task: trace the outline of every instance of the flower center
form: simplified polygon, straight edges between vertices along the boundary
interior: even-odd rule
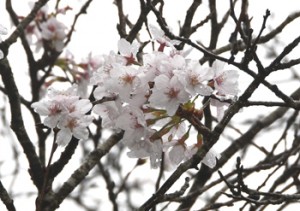
[[[199,81],[196,75],[191,75],[189,79],[190,79],[190,84],[193,86],[195,86],[199,84]]]
[[[62,112],[62,111],[61,107],[57,104],[53,104],[55,105],[51,105],[49,109],[50,113],[49,115],[51,116],[52,115],[56,115]]]
[[[76,127],[78,123],[76,119],[74,118],[73,118],[69,120],[67,126],[72,132],[73,128],[75,128]]]
[[[56,28],[55,26],[50,24],[50,25],[47,26],[48,30],[52,32],[55,32]]]
[[[164,93],[169,97],[167,98],[172,99],[177,98],[178,94],[179,94],[179,90],[174,89],[176,88],[172,88],[168,91],[170,92]]]
[[[215,78],[216,83],[219,85],[221,85],[225,79],[225,75],[223,72],[222,74]]]
[[[126,74],[121,77],[121,81],[125,84],[132,84],[135,77],[136,76],[133,76],[129,74]]]

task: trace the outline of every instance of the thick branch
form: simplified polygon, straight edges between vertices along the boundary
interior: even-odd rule
[[[59,207],[59,206],[63,201],[80,183],[89,173],[102,157],[108,153],[111,148],[121,140],[123,136],[123,132],[119,132],[112,135],[107,141],[100,145],[93,151],[89,154],[85,161],[81,165],[62,186],[58,191],[53,197],[51,200],[51,204],[47,210],[53,210]]]
[[[2,76],[2,80],[5,86],[9,100],[11,112],[11,127],[15,133],[27,157],[29,163],[30,169],[30,173],[33,181],[39,190],[43,182],[43,177],[42,179],[43,174],[42,167],[39,159],[36,153],[35,148],[30,139],[24,126],[21,109],[21,103],[18,90],[15,82],[13,74],[7,59],[0,60],[0,75]]]

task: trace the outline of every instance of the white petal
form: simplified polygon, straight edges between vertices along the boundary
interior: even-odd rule
[[[160,75],[156,77],[154,81],[155,83],[155,87],[159,90],[165,89],[168,85],[170,80],[166,75]]]
[[[78,101],[75,106],[76,106],[76,110],[83,114],[87,113],[92,107],[92,106],[91,102],[87,99],[82,99]]]
[[[176,165],[180,163],[184,158],[185,155],[184,151],[185,153],[185,148],[183,146],[178,144],[173,147],[172,148],[169,153],[169,158],[172,163]]]
[[[202,161],[202,163],[206,165],[210,168],[214,168],[216,164],[216,159],[219,159],[220,157],[220,155],[216,153],[213,149],[210,149],[205,156]]]
[[[79,128],[74,128],[73,131],[73,135],[78,139],[84,139],[84,140],[88,139],[88,137],[89,133],[87,128],[77,127]]]
[[[197,88],[198,95],[199,94],[203,96],[209,96],[213,93],[213,89],[210,87],[205,85],[201,85],[198,87]]]
[[[129,42],[125,39],[123,38],[119,40],[118,43],[118,48],[119,52],[123,55],[130,56],[131,52],[130,51],[131,46]]]
[[[105,90],[104,86],[100,86],[96,87],[96,88],[93,93],[94,97],[97,99],[101,99],[105,96],[107,96],[106,89]]]
[[[43,124],[48,127],[51,128],[55,128],[57,126],[60,116],[56,115],[54,116],[50,116],[49,118],[49,116],[44,119]]]
[[[41,101],[37,102],[36,102],[31,105],[32,109],[33,107],[35,111],[36,112],[41,115],[44,116],[49,114],[50,112],[49,113],[49,109],[48,107],[50,103],[45,102]]]
[[[150,24],[149,27],[150,32],[154,39],[160,38],[164,36],[164,32],[153,25]]]
[[[70,141],[72,137],[72,134],[70,130],[66,128],[63,129],[62,129],[58,132],[57,136],[57,140],[56,140],[58,145],[61,146],[66,146]]]
[[[214,62],[212,66],[213,70],[215,71],[215,75],[218,75],[224,71],[224,69],[225,63],[218,60],[214,61]]]

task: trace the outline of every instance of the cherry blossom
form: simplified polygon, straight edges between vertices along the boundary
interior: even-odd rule
[[[165,109],[170,116],[174,115],[180,104],[183,103],[187,102],[189,99],[189,95],[184,89],[184,87],[179,80],[177,76],[173,76],[170,80],[166,75],[161,75],[157,77],[156,77],[154,81],[155,84],[153,90],[152,89],[152,94],[149,99],[150,105],[151,106],[157,107]]]
[[[51,41],[51,42],[53,49],[59,52],[64,48],[64,44],[63,40],[66,38],[66,34],[65,29],[66,31],[66,26],[62,23],[58,21],[55,17],[51,16],[46,22],[42,22],[40,25],[41,30],[41,34],[43,39]]]
[[[141,82],[139,75],[140,71],[132,66],[127,66],[117,65],[112,69],[110,73],[111,79],[106,82],[108,90],[113,93],[118,93],[120,97],[123,101],[127,102],[130,97],[135,91],[140,84]]]
[[[81,68],[81,69],[76,68],[76,65],[74,71],[76,75],[76,80],[78,84],[78,91],[80,96],[83,97],[88,97],[88,87],[90,84],[90,80],[93,74],[97,69],[103,65],[104,61],[104,60],[103,56],[97,55],[92,55],[92,53],[90,53],[78,66],[82,67]]]
[[[217,118],[219,122],[223,117],[226,109],[229,105],[229,103],[225,101],[228,100],[234,100],[236,97],[239,91],[238,84],[238,78],[239,76],[237,71],[235,70],[228,70],[224,69],[225,63],[220,61],[215,61],[211,69],[212,70],[214,71],[213,84],[214,89],[215,87],[216,93],[215,98],[211,98],[210,103],[211,101],[211,105],[216,107],[217,113]]]
[[[213,168],[217,165],[216,164],[217,159],[218,159],[222,156],[216,152],[215,151],[212,147],[206,154],[202,161],[202,163],[209,167],[209,168]]]
[[[90,101],[86,99],[79,99],[77,92],[77,86],[75,85],[65,90],[57,90],[51,87],[48,90],[46,98],[38,102],[32,103],[32,108],[38,113],[42,116],[46,116],[43,122],[45,126],[53,129],[58,127],[57,141],[56,139],[58,145],[65,146],[71,139],[72,135],[79,139],[87,139],[88,133],[87,126],[91,123],[93,119],[92,115],[85,114],[90,111],[92,107],[92,105]]]
[[[114,52],[110,52],[110,54],[108,55],[103,55],[103,59],[102,63],[99,68],[95,71],[93,73],[91,78],[90,79],[90,83],[91,85],[95,85],[97,86],[93,93],[94,97],[97,99],[101,99],[104,97],[112,97],[116,95],[117,94],[110,91],[112,90],[109,90],[110,86],[110,84],[112,84],[107,82],[112,80],[112,76],[111,73],[114,68],[116,68],[116,66],[120,67],[121,64],[125,65],[124,61],[120,60],[118,56]]]
[[[199,94],[203,96],[208,96],[212,94],[213,93],[213,89],[207,84],[208,81],[212,79],[214,72],[207,68],[204,68],[200,65],[198,61],[190,61],[187,66],[186,70],[184,71],[179,71],[180,78],[179,76],[179,78],[185,86],[186,91],[193,96]]]
[[[144,64],[140,69],[144,72],[145,76],[144,78],[147,82],[149,81],[153,81],[155,77],[160,75],[163,74],[167,74],[167,73],[172,71],[173,69],[170,64],[170,57],[166,54],[162,52],[156,52],[156,51],[151,54],[144,54],[143,56],[143,60]]]
[[[90,115],[86,115],[84,116],[76,114],[72,114],[68,115],[59,122],[58,126],[59,130],[57,136],[57,140],[56,140],[58,145],[63,146],[67,145],[70,141],[72,137],[73,136],[78,139],[82,139],[86,140],[88,138],[89,132],[87,128],[91,123],[93,119],[94,118]]]
[[[168,39],[163,32],[151,26],[150,28],[155,40],[159,42],[160,48],[156,51],[143,54],[142,63],[138,63],[136,55],[138,51],[139,45],[136,41],[131,44],[124,39],[118,41],[118,54],[112,51],[107,55],[102,55],[95,57],[90,54],[87,59],[78,64],[71,59],[70,67],[75,75],[79,75],[81,80],[86,82],[86,86],[91,85],[95,87],[92,94],[96,100],[93,109],[91,102],[87,99],[81,99],[78,94],[78,86],[74,86],[66,90],[62,91],[50,88],[45,99],[35,103],[32,106],[36,112],[45,117],[43,123],[50,128],[58,128],[57,143],[62,146],[68,144],[72,137],[87,140],[89,133],[87,128],[94,118],[86,113],[92,110],[92,114],[100,117],[103,128],[125,131],[121,142],[129,149],[128,156],[134,158],[150,158],[151,167],[156,168],[160,165],[162,152],[166,153],[166,159],[173,167],[190,158],[202,147],[202,134],[198,134],[195,140],[191,137],[195,137],[189,130],[193,127],[181,112],[177,112],[179,107],[188,115],[194,115],[196,100],[202,96],[208,96],[210,104],[217,108],[216,119],[221,120],[228,105],[227,100],[236,98],[238,91],[238,74],[236,70],[224,70],[224,63],[215,61],[211,68],[204,67],[198,60],[187,59],[184,53],[175,49],[172,43],[178,43]],[[202,162],[211,168],[215,166],[218,154],[213,151],[209,151]],[[163,52],[164,46],[171,46],[171,51]],[[44,35],[44,39],[51,37],[49,32],[49,37]]]
[[[149,27],[150,32],[153,37],[153,39],[157,41],[160,45],[158,51],[163,51],[165,46],[172,47],[174,48],[174,45],[176,45],[180,44],[180,41],[174,40],[169,39],[162,30],[159,29],[153,25],[150,24]]]
[[[131,45],[126,39],[123,38],[118,41],[118,49],[121,55],[125,58],[126,62],[126,65],[129,65],[134,63],[137,62],[137,58],[136,57],[138,52],[139,46],[139,44],[135,39]]]
[[[123,138],[126,143],[126,137],[130,137],[128,139],[128,143],[130,142],[134,142],[143,138],[147,131],[146,121],[142,111],[138,108],[130,106],[126,106],[122,108],[122,112],[119,116],[116,121],[116,127],[125,131],[124,138]],[[132,135],[127,135],[130,134]]]
[[[142,158],[149,157],[150,159],[151,167],[153,168],[158,168],[161,162],[162,150],[162,146],[163,146],[160,140],[156,140],[152,142],[151,142],[148,140],[143,140],[145,141],[141,141],[131,147],[131,151],[126,154],[131,158]]]
[[[213,77],[214,82],[214,86],[217,91],[218,94],[221,95],[237,95],[239,91],[238,86],[238,78],[239,76],[237,71],[235,70],[225,70],[224,67],[225,63],[219,61],[215,61],[213,64],[212,68],[214,71],[214,79]]]
[[[173,165],[178,165],[183,159],[184,161],[185,156],[186,146],[183,144],[177,144],[173,146],[171,150],[170,150],[168,154],[169,158],[169,159]]]
[[[120,105],[119,101],[108,101],[100,104],[98,104],[93,107],[93,111],[94,113],[99,115],[102,119],[102,126],[105,128],[115,128],[116,121],[119,116],[120,116],[121,112],[121,103]]]

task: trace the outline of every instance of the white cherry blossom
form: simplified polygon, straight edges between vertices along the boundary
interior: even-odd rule
[[[126,154],[131,158],[144,158],[149,157],[150,159],[150,163],[152,168],[158,168],[160,164],[161,160],[162,152],[162,144],[160,140],[156,140],[152,142],[151,142],[148,140],[142,140],[131,147],[131,151]]]
[[[119,102],[120,101],[108,101],[100,104],[98,104],[93,107],[93,111],[94,113],[99,115],[102,119],[102,127],[105,128],[115,128],[116,121],[119,116],[120,116],[121,112],[121,106]]]
[[[154,81],[155,83],[152,93],[149,99],[150,105],[156,107],[166,109],[167,113],[171,116],[174,115],[180,104],[183,103],[187,102],[189,99],[189,94],[185,91],[184,87],[179,80],[177,76],[173,76],[170,80],[166,75],[161,75],[157,77],[156,77]]]
[[[90,115],[80,116],[82,115],[68,115],[59,122],[58,127],[60,129],[57,135],[57,140],[56,140],[58,145],[63,146],[67,145],[70,141],[73,135],[76,139],[81,139],[86,140],[88,137],[89,131],[88,133],[87,125],[88,127],[91,123],[93,119],[94,118]]]
[[[32,106],[36,112],[42,116],[46,116],[43,122],[45,126],[47,126],[50,128],[58,128],[57,141],[56,139],[58,145],[65,146],[71,139],[72,135],[79,139],[87,139],[88,135],[88,131],[87,126],[93,121],[93,116],[85,114],[90,111],[92,107],[91,102],[87,99],[79,99],[79,96],[77,94],[77,86],[73,86],[66,90],[60,91],[53,88],[49,88],[47,93],[46,98],[38,102],[33,103]]]
[[[107,86],[107,88],[110,92],[119,94],[120,98],[124,101],[127,102],[132,94],[133,94],[141,82],[139,75],[140,71],[132,66],[127,66],[117,65],[112,69],[110,73],[111,79],[106,82]]]
[[[211,80],[214,74],[211,70],[207,68],[203,68],[199,63],[198,61],[191,61],[187,66],[186,70],[177,72],[178,73],[180,77],[179,78],[185,86],[186,91],[193,96],[199,94],[203,96],[208,96],[212,94],[213,93],[213,89],[206,83],[210,80]]]
[[[182,144],[177,144],[175,145],[171,148],[171,149],[168,154],[169,158],[169,159],[173,165],[178,165],[181,161],[185,159],[185,156],[186,146]]]
[[[55,17],[51,17],[45,22],[41,23],[41,25],[40,25],[42,37],[43,39],[51,41],[53,49],[59,52],[63,50],[64,46],[64,42],[63,41],[66,37],[66,26],[62,23],[58,21]]]
[[[214,86],[217,91],[218,94],[223,95],[237,95],[239,91],[238,86],[238,79],[239,75],[237,71],[238,70],[225,70],[224,67],[225,63],[219,61],[215,61],[213,64],[212,69],[213,69],[215,74],[213,79],[214,81]]]
[[[180,44],[180,41],[174,40],[169,39],[161,29],[159,29],[155,26],[150,24],[149,27],[150,32],[153,37],[153,39],[157,41],[160,45],[158,51],[163,51],[165,46],[172,47],[173,49],[175,44],[176,45]]]
[[[131,45],[126,39],[122,38],[118,41],[118,49],[121,55],[125,58],[126,62],[126,65],[129,65],[135,63],[137,60],[137,56],[136,58],[139,48],[139,43],[135,40],[134,40]]]

